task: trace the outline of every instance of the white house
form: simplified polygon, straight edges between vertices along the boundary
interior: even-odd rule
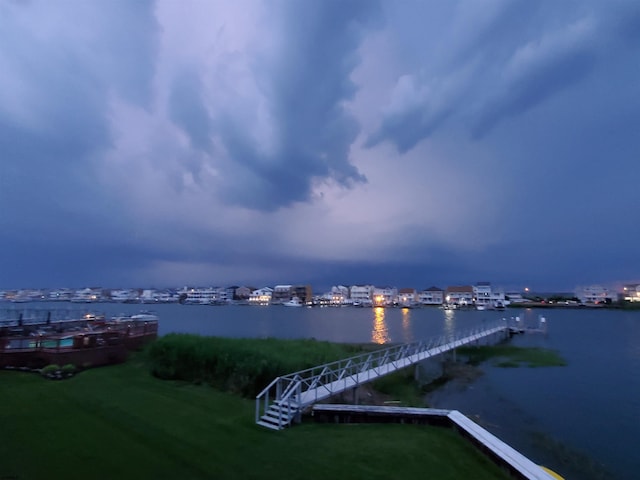
[[[446,294],[445,300],[447,304],[458,305],[464,306],[472,304],[474,294],[472,286],[450,286],[446,288],[445,296]]]
[[[372,302],[374,287],[373,285],[355,285],[350,287],[350,297],[353,303],[368,304]]]
[[[391,305],[397,301],[398,296],[398,292],[397,288],[385,286],[386,287],[375,287],[373,291],[373,301],[374,305],[380,306],[384,306]]]
[[[596,304],[605,303],[607,299],[612,300],[612,293],[606,288],[600,285],[589,285],[591,286],[577,287],[575,293],[576,297],[583,303]]]
[[[73,292],[71,289],[63,288],[61,289],[54,289],[49,291],[48,298],[51,301],[68,301],[73,297]]]
[[[489,308],[500,306],[504,306],[506,302],[505,295],[503,290],[492,287],[490,282],[479,282],[473,286],[473,292],[475,305],[483,306]]]
[[[424,305],[442,305],[444,302],[444,291],[437,287],[433,286],[418,293],[418,302]]]
[[[397,297],[397,304],[404,306],[409,306],[417,303],[417,293],[415,289],[409,288],[403,288],[398,290]]]
[[[273,289],[268,287],[264,287],[259,289],[252,291],[249,299],[249,303],[253,305],[266,305],[270,304],[272,299],[273,293]]]
[[[330,305],[339,306],[347,304],[349,300],[349,288],[345,286],[339,285],[337,286],[333,286],[330,291],[329,295],[327,295]]]
[[[631,302],[640,302],[640,284],[628,284],[623,287],[623,300]]]
[[[71,299],[72,302],[84,303],[88,303],[97,301],[101,299],[101,294],[99,289],[85,288],[84,289],[76,290],[74,294]]]
[[[206,304],[210,304],[215,301],[216,297],[217,288],[213,287],[189,287],[185,286],[180,290],[178,292],[179,295],[186,295],[187,297],[184,303]]]
[[[117,289],[111,291],[111,297],[112,301],[117,302],[126,302],[138,299],[137,298],[137,291],[129,289]]]
[[[473,287],[473,298],[475,305],[483,306],[492,305],[492,293],[491,284],[488,282],[478,282]]]

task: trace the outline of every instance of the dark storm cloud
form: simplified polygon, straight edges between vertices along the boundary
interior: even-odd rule
[[[414,67],[415,72],[400,78],[395,89],[395,96],[378,129],[368,137],[367,146],[372,147],[386,140],[391,141],[402,154],[450,123],[462,125],[476,138],[485,135],[506,119],[518,116],[582,82],[598,66],[606,65],[609,54],[616,55],[621,37],[632,43],[637,33],[637,7],[625,2],[613,2],[611,9],[601,5],[536,4],[532,2],[507,2],[487,16],[482,4],[469,5],[460,12],[478,10],[480,18],[477,23],[458,21],[458,37],[449,38],[450,55],[444,60],[427,55]]]
[[[236,165],[232,166],[240,181],[235,183],[233,177],[227,179],[225,194],[228,201],[259,210],[270,210],[310,199],[313,179],[332,180],[345,187],[366,180],[349,159],[349,150],[359,131],[358,123],[345,107],[345,103],[352,98],[357,88],[349,77],[358,62],[358,48],[365,32],[377,19],[379,11],[375,2],[364,1],[291,2],[274,20],[280,28],[280,49],[272,55],[268,54],[255,64],[256,76],[261,79],[260,84],[268,99],[268,108],[273,120],[277,148],[268,154],[252,141],[242,125],[229,114],[219,118],[222,141]]]
[[[531,2],[526,0],[368,2],[364,1],[297,1],[187,2],[185,7],[174,2],[79,2],[0,2],[0,287],[82,285],[128,286],[196,283],[372,283],[421,288],[486,280],[505,285],[537,282],[551,287],[637,278],[639,230],[632,216],[637,198],[636,170],[640,117],[640,6],[636,1]]]
[[[123,2],[110,2],[97,11],[81,8],[65,11],[46,3],[4,4],[0,18],[0,66],[6,83],[0,83],[6,90],[0,93],[3,105],[0,109],[0,143],[2,150],[0,169],[0,225],[8,236],[22,237],[32,230],[46,231],[51,235],[70,237],[77,230],[88,230],[86,220],[109,222],[114,212],[110,210],[108,194],[98,189],[94,171],[96,157],[111,145],[112,140],[109,128],[109,97],[115,94],[146,108],[150,102],[150,83],[153,76],[154,36],[156,28],[151,2],[137,2],[130,7]],[[8,90],[7,84],[16,87],[15,91]],[[103,230],[99,223],[94,230]]]
[[[211,138],[213,134],[211,118],[205,106],[206,104],[203,97],[203,85],[198,75],[194,72],[184,71],[179,74],[172,84],[169,100],[169,111],[171,119],[186,132],[194,148],[205,153],[213,154]]]

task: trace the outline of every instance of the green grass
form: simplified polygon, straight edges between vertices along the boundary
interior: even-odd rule
[[[306,423],[279,433],[264,429],[254,424],[255,402],[202,385],[158,379],[149,374],[149,368],[139,355],[124,364],[85,371],[68,380],[52,381],[35,374],[0,371],[0,433],[0,478],[31,479],[236,479],[359,479],[420,478],[443,479],[503,479],[507,477],[473,447],[450,430],[433,427],[405,425],[325,425]]]
[[[532,367],[566,366],[566,362],[557,352],[547,349],[535,347],[521,347],[509,345],[495,345],[493,346],[468,346],[457,349],[458,354],[468,357],[469,363],[476,365],[487,361],[491,361],[493,365],[501,367],[510,368],[523,366]]]

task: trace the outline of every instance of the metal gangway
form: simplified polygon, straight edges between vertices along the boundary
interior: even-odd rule
[[[453,350],[458,347],[470,344],[495,336],[508,335],[510,325],[503,319],[497,323],[482,326],[469,331],[440,336],[432,339],[397,345],[318,366],[279,377],[272,381],[256,398],[256,424],[276,430],[280,430],[290,425],[294,421],[299,422],[303,411],[315,403],[358,386],[440,354]]]

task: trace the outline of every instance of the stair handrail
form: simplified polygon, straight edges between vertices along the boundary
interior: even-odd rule
[[[373,364],[371,368],[379,367],[398,360],[398,358],[389,361],[390,353],[408,347],[417,347],[411,355],[419,354],[431,349],[435,348],[486,332],[496,329],[505,329],[504,325],[500,322],[485,328],[479,328],[461,333],[457,332],[449,337],[441,336],[436,344],[422,340],[406,344],[395,345],[372,352],[365,352],[354,356],[301,370],[277,377],[283,380],[290,380],[294,381],[299,380],[303,383],[308,383],[313,382],[316,378],[326,373],[327,367],[332,372],[340,371],[344,368],[360,366],[361,362],[357,361],[365,358],[363,357],[371,358]],[[382,355],[386,362],[375,365]],[[317,370],[321,373],[312,373]],[[339,366],[344,362],[344,367]],[[410,355],[407,355],[400,358],[405,358]],[[347,367],[350,360],[351,362]],[[311,373],[311,375],[305,375]]]
[[[299,399],[303,385],[307,389],[325,387],[330,395],[333,391],[328,387],[332,382],[322,382],[322,377],[327,376],[334,379],[333,381],[345,379],[365,372],[358,368],[364,364],[368,367],[366,371],[376,370],[386,365],[393,364],[403,359],[434,349],[439,349],[443,346],[452,343],[471,337],[479,336],[493,330],[499,331],[509,327],[503,319],[498,322],[462,332],[457,331],[447,335],[388,347],[370,352],[366,352],[346,358],[283,375],[276,378],[256,396],[256,422],[260,417],[260,405],[264,402],[264,413],[270,406],[271,391],[275,386],[276,390],[272,399],[280,405],[286,403],[289,408],[291,407],[291,397],[295,391]],[[296,410],[305,406],[296,405]],[[282,411],[279,418],[282,420]],[[346,370],[351,370],[345,375]]]
[[[276,377],[273,381],[260,392],[256,397],[256,422],[258,422],[261,416],[260,414],[260,410],[261,399],[264,398],[265,405],[264,409],[265,413],[269,406],[269,393],[271,389],[281,381],[281,377]]]

